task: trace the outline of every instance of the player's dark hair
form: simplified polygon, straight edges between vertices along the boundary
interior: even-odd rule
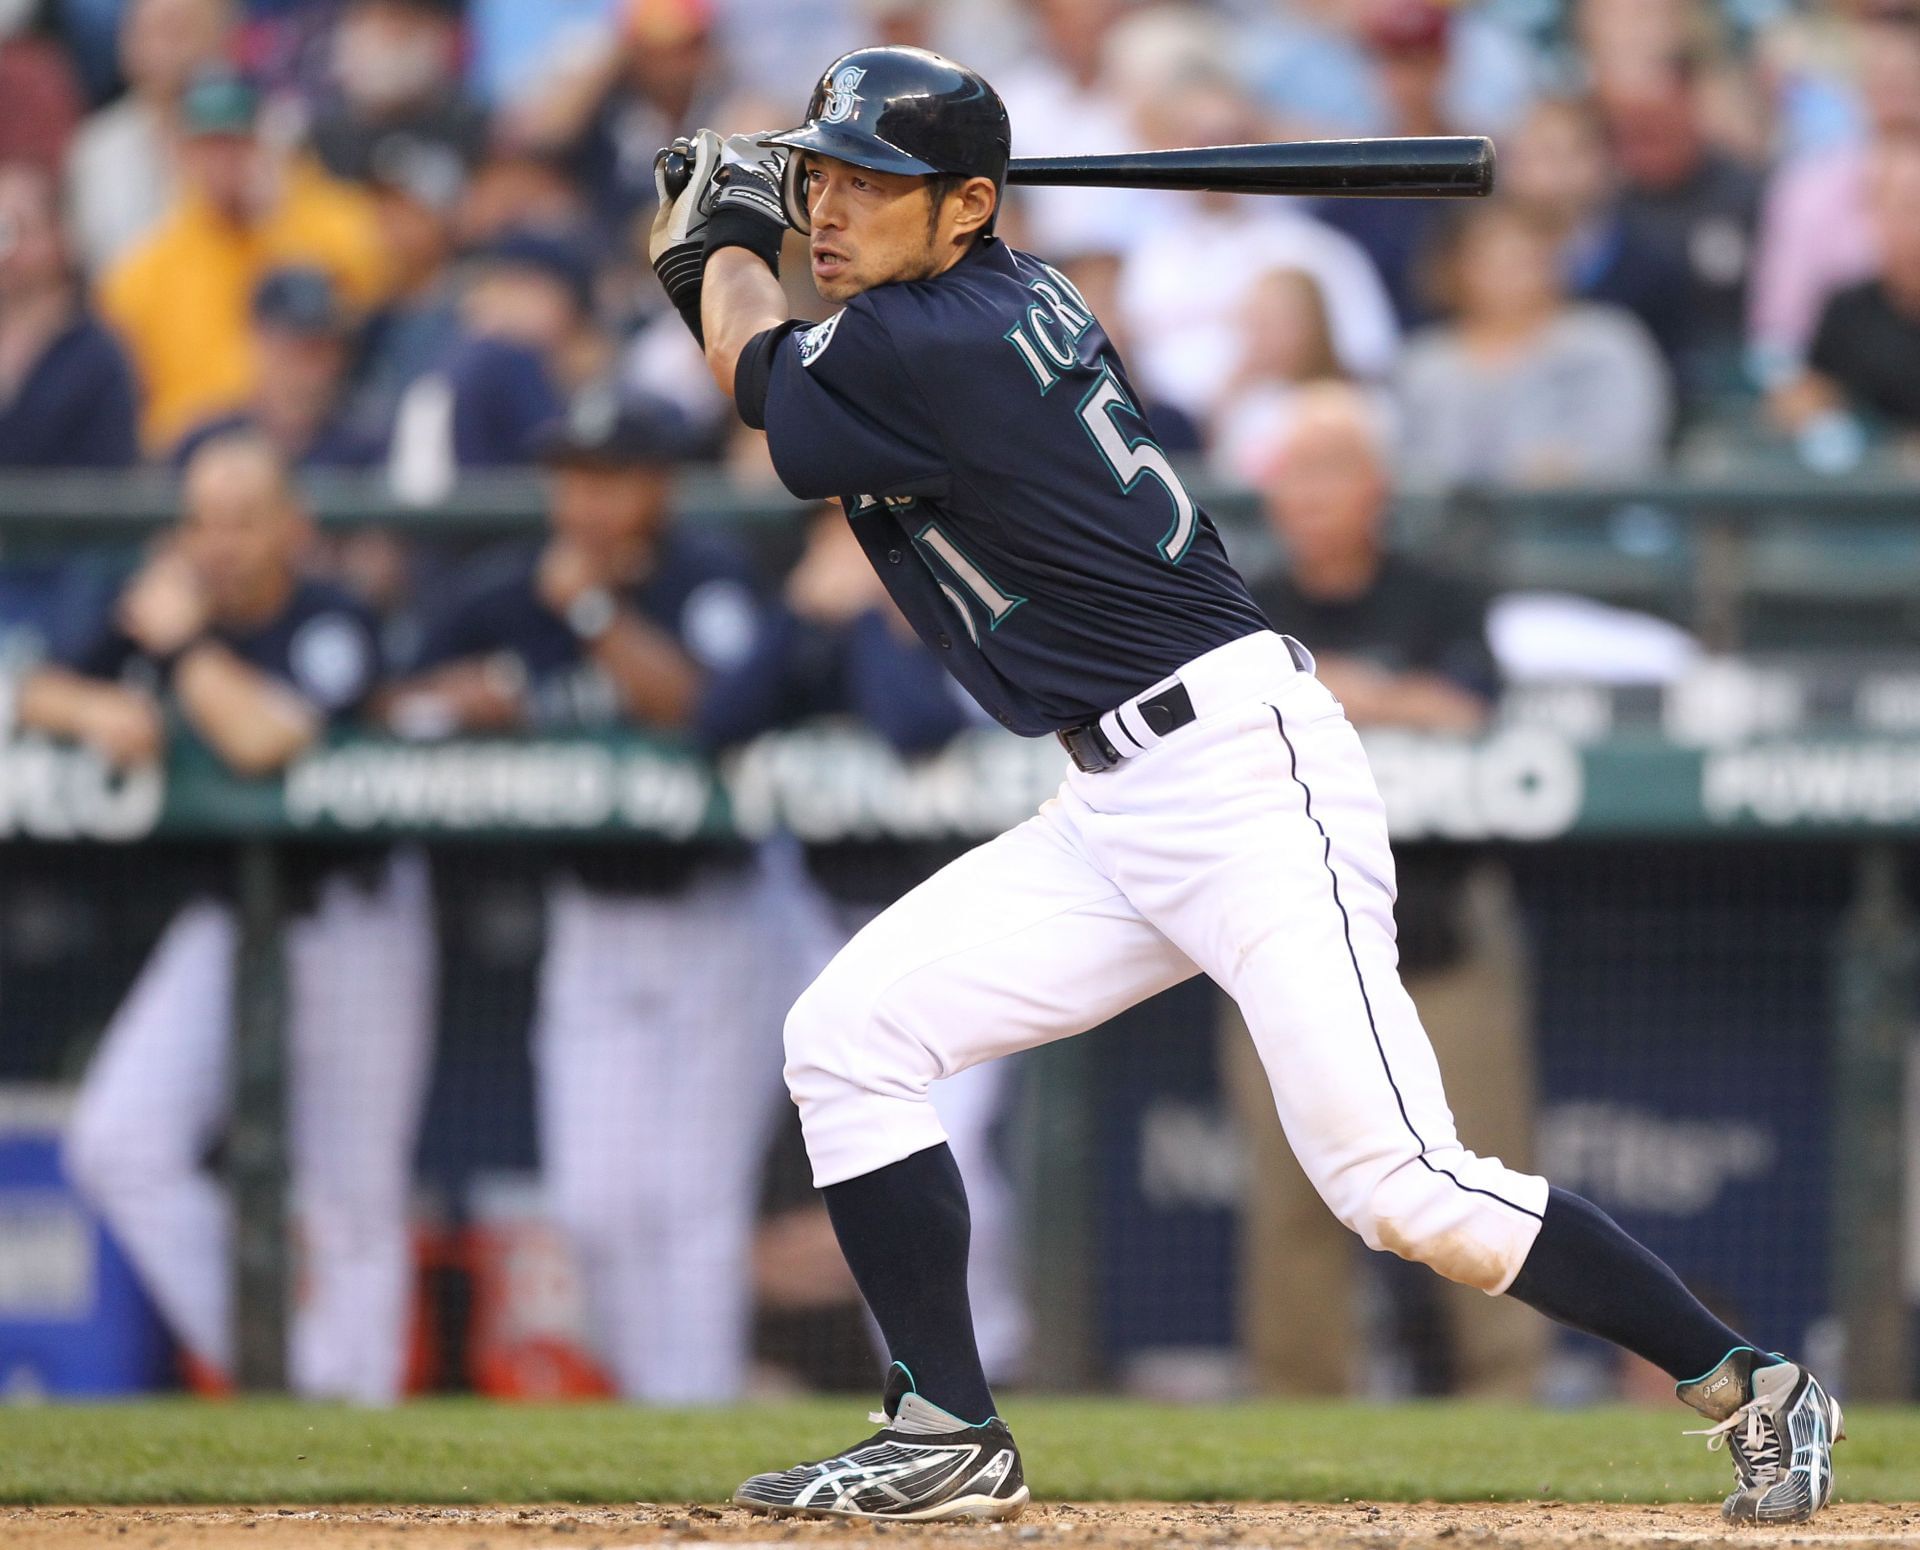
[[[969,175],[936,172],[928,176],[926,186],[929,199],[929,227],[931,235],[937,236],[941,211],[947,198],[961,188],[970,179]]]
[[[979,174],[953,174],[936,172],[927,176],[925,187],[929,198],[929,236],[938,239],[940,216],[946,199]],[[967,247],[991,235],[999,213],[1000,193],[996,191],[995,207],[986,222],[967,236],[966,243]]]

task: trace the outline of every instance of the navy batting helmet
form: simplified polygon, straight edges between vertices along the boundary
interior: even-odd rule
[[[860,48],[837,59],[820,78],[809,103],[806,122],[794,129],[766,137],[761,143],[829,157],[873,170],[911,175],[943,174],[988,177],[1003,191],[1010,152],[1010,123],[1002,100],[981,75],[929,51],[902,46]],[[785,194],[790,221],[802,232],[810,227],[800,179],[800,155],[789,157]]]

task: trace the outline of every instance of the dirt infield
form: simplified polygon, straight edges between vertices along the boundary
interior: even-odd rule
[[[1517,1550],[1530,1546],[1649,1547],[1828,1544],[1920,1550],[1920,1504],[1838,1505],[1807,1529],[1729,1529],[1711,1507],[1536,1503],[1473,1505],[1358,1503],[1340,1504],[1054,1504],[1035,1507],[1014,1524],[991,1526],[875,1526],[767,1520],[732,1509],[643,1505],[613,1508],[84,1508],[0,1509],[0,1544],[11,1550],[162,1550],[343,1550],[349,1546],[380,1550],[615,1550],[696,1545],[869,1550],[878,1537],[917,1540],[948,1550],[1004,1550],[1031,1544],[1037,1550],[1131,1550],[1135,1547],[1232,1547],[1236,1550],[1290,1550],[1329,1546],[1368,1550],[1431,1545],[1449,1550]]]

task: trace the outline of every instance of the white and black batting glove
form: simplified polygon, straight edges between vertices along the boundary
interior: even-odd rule
[[[715,131],[703,128],[662,148],[655,156],[654,169],[658,206],[648,239],[649,260],[668,297],[697,340],[704,343],[700,317],[701,282],[705,260],[705,237],[714,195],[714,178],[721,165],[722,143]]]
[[[714,191],[705,232],[705,251],[709,255],[728,245],[742,247],[760,257],[777,277],[782,240],[789,225],[782,190],[788,154],[783,148],[764,146],[755,135],[736,135],[723,143],[721,164],[714,176]]]

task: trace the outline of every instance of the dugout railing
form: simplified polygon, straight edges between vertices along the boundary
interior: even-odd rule
[[[1910,901],[1920,820],[1920,714],[1902,722],[1901,674],[1920,676],[1920,510],[1905,483],[1854,481],[1684,485],[1403,501],[1403,540],[1498,589],[1563,589],[1665,614],[1719,653],[1746,653],[1800,684],[1796,714],[1678,741],[1658,706],[1613,694],[1599,719],[1521,703],[1488,736],[1468,742],[1379,734],[1369,741],[1399,843],[1488,846],[1537,858],[1552,851],[1711,857],[1714,846],[1776,856],[1784,868],[1816,847],[1848,876],[1846,906],[1832,916],[1826,1193],[1828,1305],[1844,1334],[1850,1392],[1890,1398],[1910,1392],[1909,1314],[1902,1253],[1905,1065],[1916,1029],[1916,938]],[[250,1388],[283,1387],[287,1288],[281,955],[285,860],[295,849],[374,835],[454,844],[588,835],[607,844],[788,826],[808,837],[986,838],[1031,809],[1058,774],[1051,747],[982,732],[911,768],[856,733],[806,730],[763,738],[713,770],[678,747],[639,736],[405,744],[361,734],[334,739],[275,781],[236,781],[190,745],[176,748],[163,771],[116,777],[83,754],[13,737],[0,750],[0,840],[122,846],[179,838],[228,848],[242,927],[236,988],[236,1122],[224,1153],[236,1200],[240,1380]],[[1045,1058],[1046,1103],[1029,1114],[1031,1156],[1049,1179],[1034,1191],[1039,1379],[1066,1386],[1100,1379],[1088,1203],[1097,1075],[1081,1040]],[[34,588],[76,554],[110,569],[174,514],[167,480],[0,480],[0,566]],[[322,528],[372,527],[461,546],[534,530],[541,516],[538,481],[507,479],[464,487],[439,508],[405,507],[369,485],[315,483],[310,493]],[[793,548],[794,502],[690,476],[682,492],[685,517],[737,527],[774,567]],[[1215,490],[1207,499],[1250,569],[1274,563],[1251,495]],[[1841,686],[1870,673],[1896,687],[1873,702],[1896,709],[1867,725]]]

